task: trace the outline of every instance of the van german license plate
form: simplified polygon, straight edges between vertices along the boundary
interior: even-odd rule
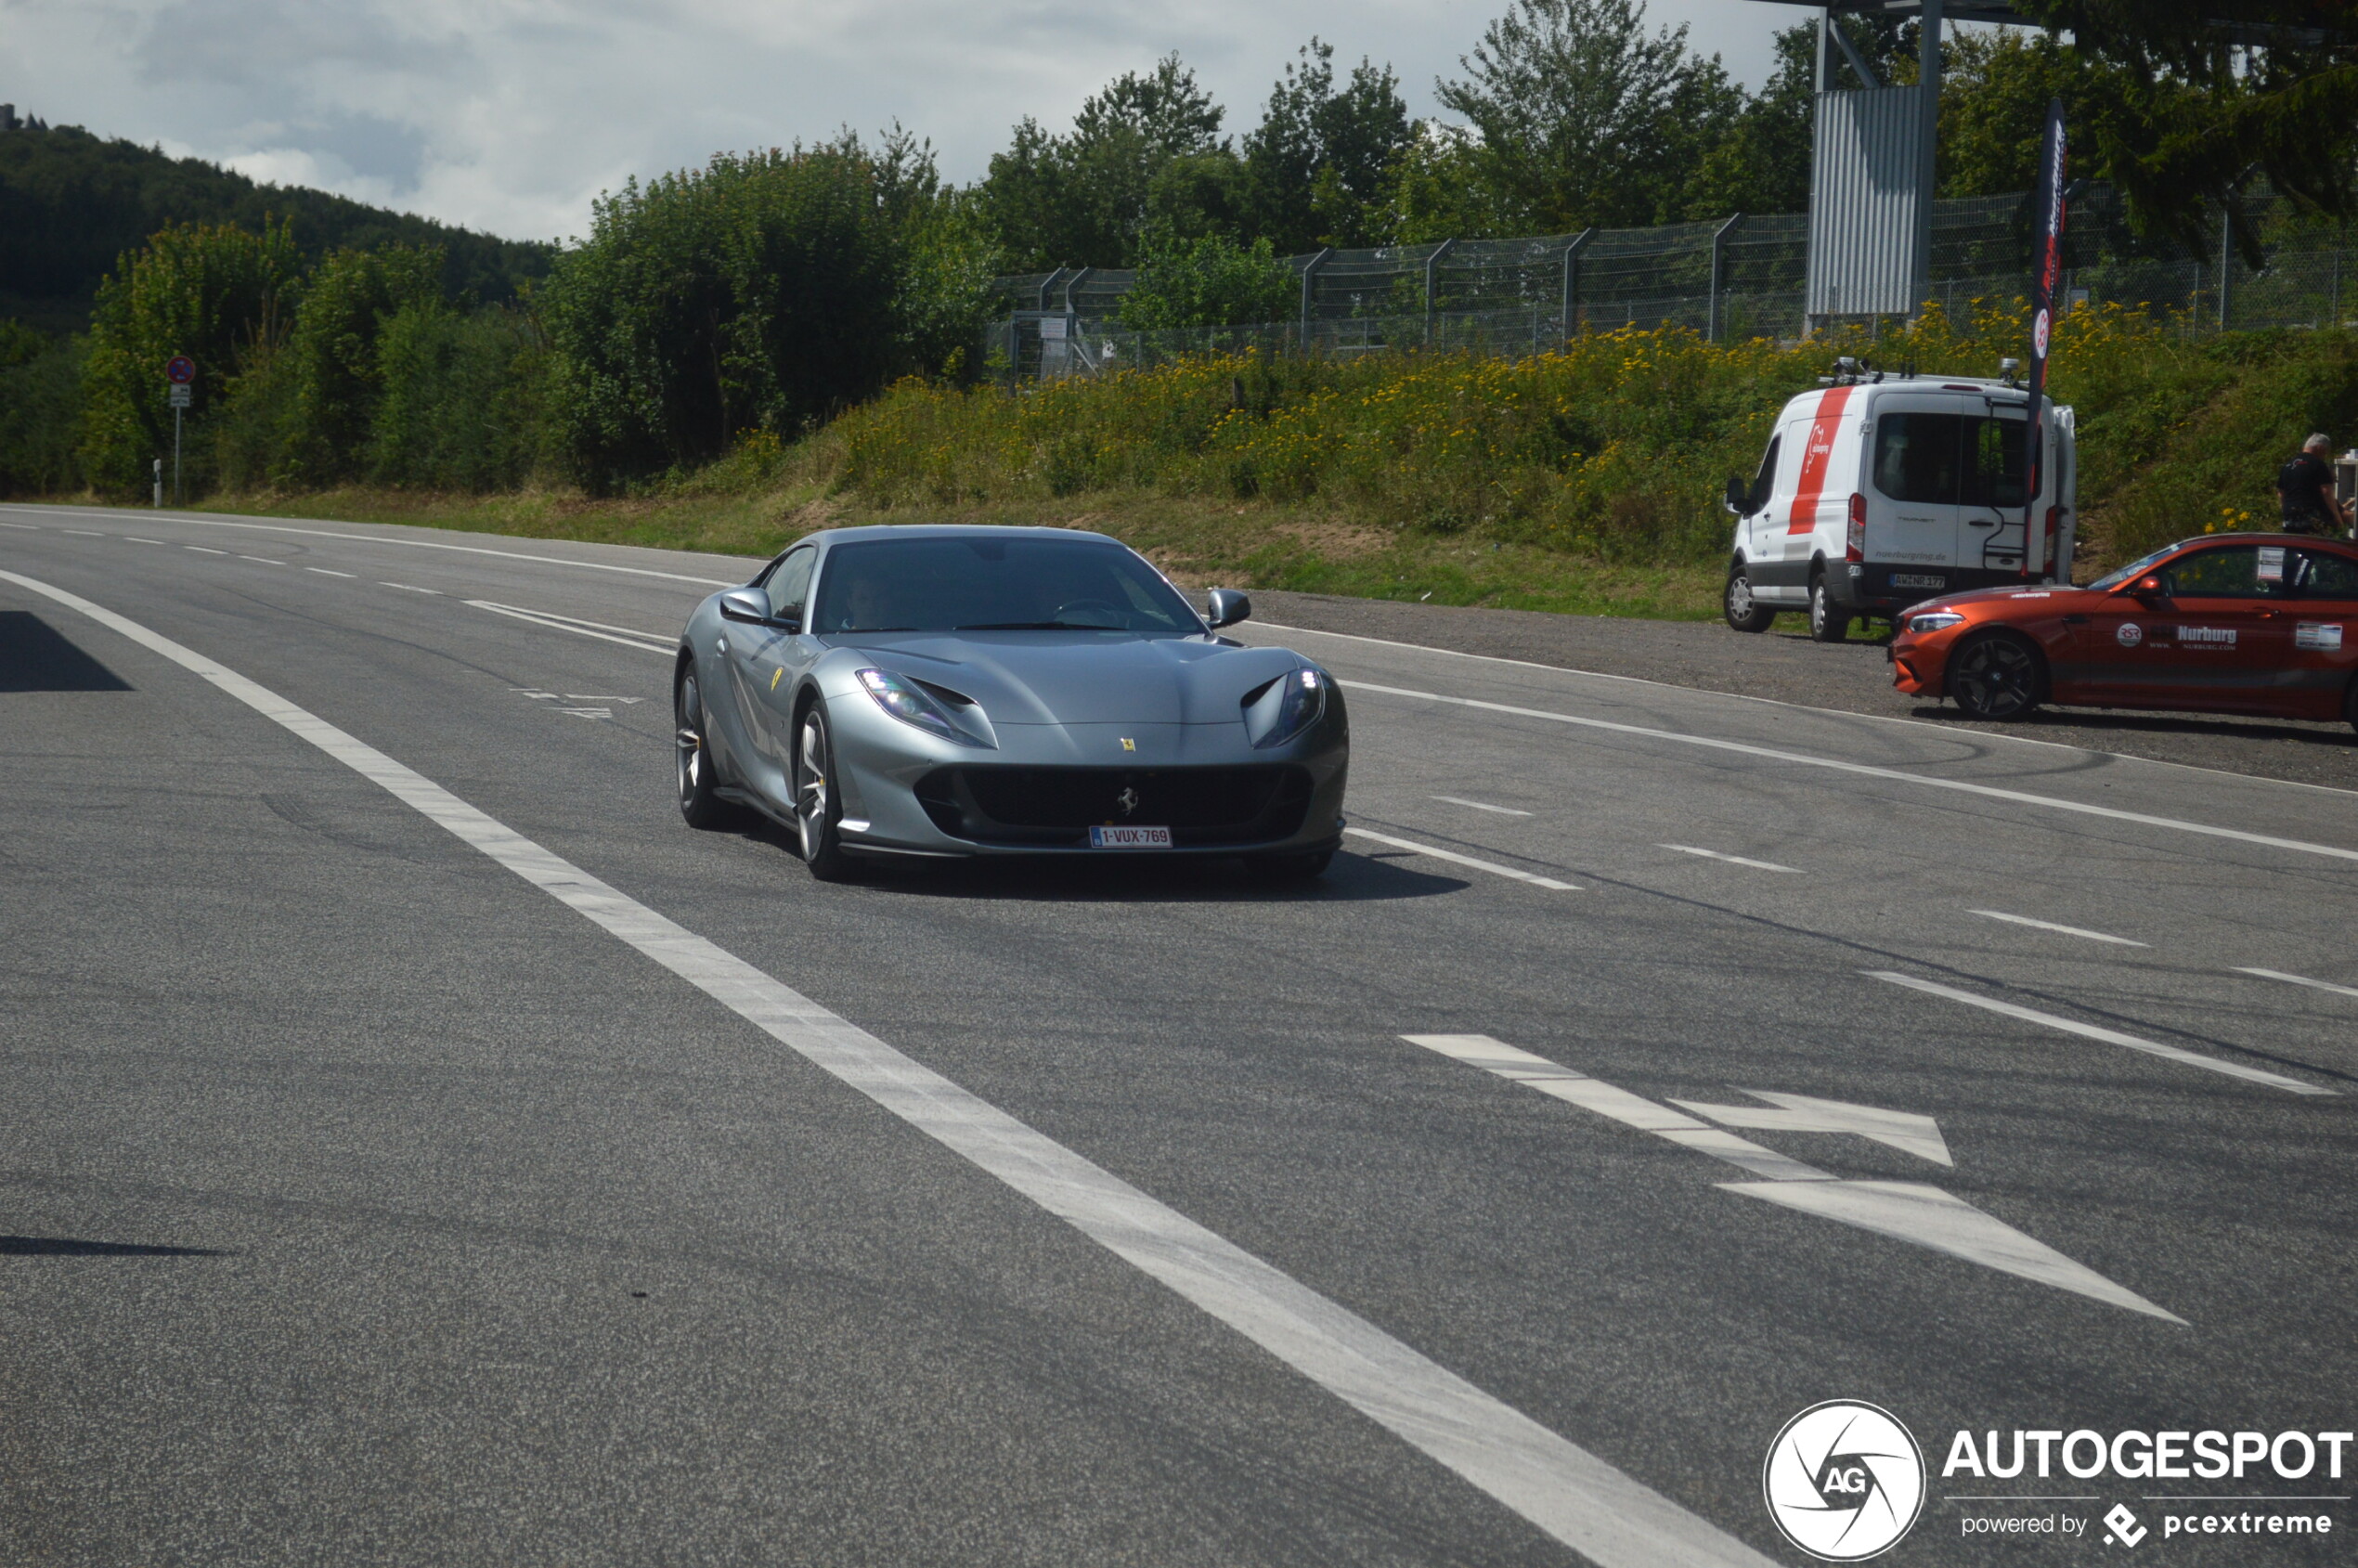
[[[1166,826],[1101,825],[1089,828],[1091,848],[1129,849],[1167,849],[1173,846],[1172,830]]]
[[[1939,589],[1946,586],[1945,577],[1940,575],[1918,574],[1893,574],[1888,580],[1894,588]]]

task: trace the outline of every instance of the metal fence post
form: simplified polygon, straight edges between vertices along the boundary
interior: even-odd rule
[[[1574,335],[1576,324],[1578,266],[1578,256],[1598,231],[1593,226],[1586,229],[1566,246],[1562,258],[1561,336],[1568,340]]]
[[[1302,268],[1299,346],[1302,352],[1307,352],[1313,317],[1315,279],[1321,266],[1332,253],[1332,247],[1325,247],[1307,261]]]
[[[1423,266],[1424,317],[1424,343],[1429,348],[1433,342],[1437,302],[1435,289],[1437,266],[1458,242],[1455,238],[1444,240],[1426,260]]]
[[[1706,340],[1715,343],[1719,339],[1721,327],[1720,301],[1723,279],[1725,244],[1727,238],[1743,221],[1744,214],[1737,213],[1725,221],[1715,232],[1712,238]]]
[[[2223,205],[2218,285],[2218,327],[2222,331],[2228,330],[2231,294],[2231,268],[2233,254],[2234,195],[2231,189]]]

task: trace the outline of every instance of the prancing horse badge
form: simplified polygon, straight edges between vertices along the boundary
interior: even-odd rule
[[[1116,803],[1124,816],[1134,814],[1141,801],[1134,788],[1126,787],[1116,798]]]
[[[1121,745],[1125,752],[1134,752],[1135,748],[1134,739],[1128,737],[1121,737]]]

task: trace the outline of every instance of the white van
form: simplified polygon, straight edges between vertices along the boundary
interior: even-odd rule
[[[1765,631],[1780,610],[1807,611],[1813,639],[1841,641],[1857,617],[1889,618],[1929,597],[1973,589],[2069,578],[2075,532],[2076,452],[2073,409],[2050,404],[2041,491],[2026,508],[2023,472],[2028,395],[2008,359],[1998,381],[1886,373],[1845,357],[1819,389],[1794,397],[1784,406],[1754,480],[1730,479],[1726,505],[1738,519],[1723,603],[1727,622],[1740,631]]]

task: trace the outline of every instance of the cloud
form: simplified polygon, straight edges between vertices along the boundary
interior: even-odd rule
[[[1348,63],[1364,54],[1395,66],[1414,109],[1430,113],[1433,77],[1455,72],[1495,8],[1375,0],[1345,10],[1311,0],[1025,0],[989,6],[967,0],[0,0],[0,97],[45,118],[224,162],[256,177],[307,184],[508,236],[556,238],[583,231],[593,197],[628,178],[700,163],[713,152],[822,139],[846,124],[868,132],[896,120],[935,142],[950,176],[975,179],[1024,114],[1058,127],[1107,79],[1176,49],[1227,107],[1229,130],[1250,129],[1273,80],[1314,32]],[[1756,82],[1769,67],[1769,33],[1791,19],[1781,8],[1736,0],[1656,0],[1655,22],[1691,21],[1697,46],[1725,53],[1731,71]]]

